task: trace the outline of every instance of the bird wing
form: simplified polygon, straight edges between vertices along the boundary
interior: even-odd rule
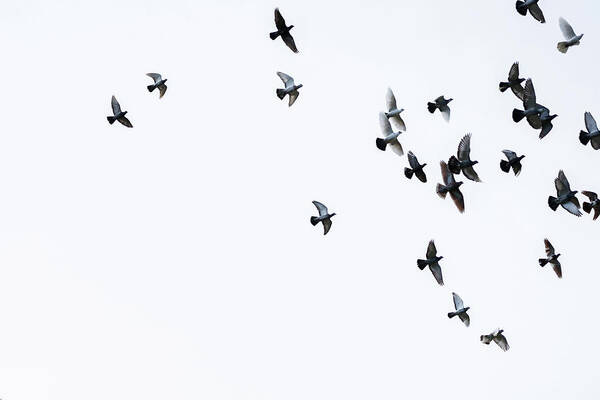
[[[464,168],[462,171],[465,176],[469,179],[476,182],[481,182],[481,180],[478,175],[473,166],[471,166]]]
[[[397,109],[397,106],[395,97],[391,88],[388,88],[386,94],[386,102],[387,110],[390,111]]]
[[[119,118],[118,117],[118,121],[125,126],[129,128],[131,128],[133,127],[132,124],[127,117],[123,116]]]
[[[431,259],[437,256],[437,250],[435,245],[434,240],[430,240],[426,253],[426,255],[427,259]]]
[[[502,151],[508,159],[509,161],[517,157],[517,154],[514,152],[510,150],[502,150]]]
[[[565,203],[562,203],[561,206],[570,213],[576,216],[581,217],[582,215],[579,205],[575,202],[576,198]]]
[[[563,35],[567,40],[571,39],[576,36],[576,35],[572,27],[564,18],[560,17],[559,20],[559,25]]]
[[[414,170],[420,166],[418,162],[418,160],[412,151],[409,151],[408,154],[408,159],[410,167]]]
[[[457,156],[460,161],[466,161],[470,160],[470,145],[471,135],[472,134],[468,133],[460,140],[457,152]]]
[[[111,105],[113,112],[114,115],[119,115],[117,114],[121,113],[121,108],[119,103],[116,99],[114,95],[113,95],[111,99]]]
[[[448,105],[444,105],[439,107],[440,112],[441,112],[443,117],[446,122],[449,122],[451,113],[450,109]]]
[[[464,200],[464,198],[462,193],[459,189],[455,189],[450,191],[450,195],[456,206],[461,213],[463,213],[465,209]]]
[[[167,90],[167,86],[164,84],[163,84],[158,87],[160,95],[159,94],[159,98],[162,98],[166,92]]]
[[[557,260],[553,260],[549,262],[552,264],[554,272],[555,272],[558,277],[558,278],[562,278],[562,271],[560,262]]]
[[[398,140],[397,138],[392,141],[389,144],[393,152],[400,156],[404,155],[404,152],[402,146]]]
[[[514,62],[509,71],[508,77],[509,81],[514,81],[519,79],[519,64],[518,62]]]
[[[454,305],[456,310],[460,310],[464,308],[464,305],[462,300],[459,295],[453,292],[452,295],[453,295],[453,299]]]
[[[470,325],[470,319],[469,315],[465,312],[459,314],[459,319],[464,323],[466,327],[469,327]]]
[[[415,176],[422,182],[427,182],[427,178],[425,172],[422,170],[418,170],[420,171],[415,172]]]
[[[448,167],[445,161],[441,161],[440,164],[443,181],[445,185],[450,185],[454,183],[455,183],[454,175],[450,172]]]
[[[314,204],[318,211],[319,212],[319,216],[323,216],[328,214],[328,210],[326,206],[321,203],[317,201],[312,201],[313,205]]]
[[[600,137],[596,136],[597,137],[592,138],[590,142],[592,146],[593,149],[596,150],[600,149]]]
[[[542,130],[541,130],[539,135],[539,139],[542,139],[552,130],[553,126],[552,122],[549,120],[547,120],[542,122]]]
[[[542,23],[545,23],[545,19],[542,11],[537,3],[532,3],[534,4],[529,5],[529,11],[532,16],[538,21]]]
[[[533,84],[531,79],[529,77],[526,81],[524,89],[524,93],[523,102],[525,108],[527,109],[532,108],[536,106],[536,96]]]
[[[288,106],[291,107],[295,102],[299,95],[299,91],[297,90],[295,90],[289,93],[289,102]]]
[[[524,95],[524,90],[522,85],[520,84],[512,86],[511,85],[511,89],[512,91],[519,100],[523,101]]]
[[[554,248],[548,239],[544,239],[544,240],[546,255],[549,257],[555,255],[555,250]]]
[[[558,176],[558,178],[562,183],[566,190],[571,191],[570,186],[570,185],[563,170],[560,170]]]
[[[506,337],[502,334],[500,333],[495,336],[494,335],[493,341],[504,351],[508,351],[510,347],[508,344]]]
[[[331,229],[332,223],[331,218],[327,218],[322,221],[324,229],[324,235],[326,235],[329,231]]]
[[[154,80],[154,83],[157,83],[161,81],[162,79],[161,75],[157,73],[147,73],[146,75],[150,77]]]
[[[285,20],[282,16],[278,8],[277,7],[274,11],[274,16],[275,24],[277,28],[279,31],[283,31],[287,29],[286,25]]]
[[[430,269],[437,282],[440,286],[444,285],[441,267],[440,266],[437,262],[431,265],[430,264]]]
[[[587,191],[582,191],[582,194],[589,198],[590,201],[594,201],[598,199],[598,197],[596,193],[595,192]]]
[[[290,76],[282,72],[277,72],[277,74],[285,85],[285,88],[289,88],[294,86],[294,79]]]
[[[526,117],[528,122],[532,128],[537,129],[543,128],[542,127],[542,123],[540,118],[538,114],[531,114],[533,115],[529,115]]]
[[[287,46],[289,48],[295,53],[298,53],[298,49],[297,48],[294,40],[292,35],[288,32],[287,33],[283,33],[281,36],[284,42]]]
[[[587,129],[588,133],[592,133],[598,131],[598,128],[596,122],[594,118],[590,112],[585,112],[584,117],[586,129]]]
[[[406,126],[403,120],[400,115],[401,114],[398,114],[391,117],[392,120],[395,124],[399,131],[406,131]]]
[[[386,136],[394,132],[393,131],[391,125],[388,119],[385,114],[386,113],[380,112],[379,115],[379,120],[382,133]]]

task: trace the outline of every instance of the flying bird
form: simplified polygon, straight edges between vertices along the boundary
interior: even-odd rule
[[[456,311],[448,313],[448,318],[452,318],[457,315],[461,321],[465,324],[468,328],[470,324],[470,318],[467,312],[471,307],[464,307],[463,301],[458,294],[452,292],[454,305]]]
[[[154,84],[150,85],[147,86],[148,91],[151,92],[156,89],[158,88],[159,92],[159,98],[163,97],[167,89],[166,83],[168,79],[163,79],[161,75],[157,73],[147,73],[146,75],[150,77],[154,80]]]
[[[289,97],[289,108],[293,105],[299,95],[298,89],[304,86],[301,84],[295,85],[294,80],[292,77],[282,72],[277,72],[277,74],[283,82],[285,87],[283,89],[279,88],[275,91],[279,99],[283,100],[287,94]]]
[[[280,12],[277,7],[274,12],[275,26],[276,24],[277,31],[270,33],[270,37],[273,41],[279,37],[281,37],[287,47],[291,49],[294,53],[298,53],[295,42],[291,34],[290,35],[290,30],[294,27],[293,25],[287,26],[285,21]]]
[[[385,138],[376,138],[376,144],[377,148],[383,151],[385,151],[388,144],[395,153],[401,156],[404,154],[402,146],[398,140],[398,136],[403,132],[400,131],[394,132],[390,123],[385,113],[381,112],[379,114],[379,119],[381,130]]]
[[[464,198],[459,188],[463,183],[462,181],[456,182],[454,176],[444,161],[440,162],[442,176],[443,180],[443,184],[437,184],[436,189],[437,194],[443,199],[447,198],[446,197],[447,193],[449,193],[456,206],[461,213],[465,211]]]
[[[460,141],[457,152],[457,157],[453,156],[448,160],[448,167],[453,174],[458,174],[462,171],[465,176],[470,180],[478,182],[482,182],[473,167],[479,162],[470,160],[470,144],[471,134],[467,133]]]
[[[582,194],[589,198],[589,202],[583,202],[583,210],[589,214],[594,209],[594,215],[593,219],[596,220],[600,214],[600,200],[595,192],[587,191],[582,191]]]
[[[580,203],[576,196],[577,191],[572,191],[568,181],[563,171],[560,169],[558,176],[555,180],[555,185],[557,193],[557,197],[549,196],[548,201],[550,208],[555,212],[559,205],[560,205],[570,213],[579,217],[583,214],[580,211]]]
[[[439,262],[444,256],[437,256],[437,251],[435,245],[434,240],[430,240],[426,253],[426,260],[418,259],[417,262],[418,267],[422,270],[428,266],[433,275],[440,286],[444,285],[441,268]]]
[[[406,131],[406,126],[400,114],[405,110],[403,109],[398,109],[396,102],[395,96],[390,88],[388,88],[386,94],[386,105],[388,110],[385,114],[387,118],[392,120],[397,129],[401,131]]]
[[[321,203],[317,201],[312,201],[319,213],[319,216],[311,216],[310,221],[313,226],[316,226],[320,221],[323,225],[324,229],[324,236],[328,233],[331,228],[332,224],[331,218],[337,214],[335,213],[329,213],[327,207]]]
[[[529,12],[533,18],[541,23],[545,23],[545,19],[543,13],[538,4],[539,0],[526,0],[524,1],[516,1],[516,9],[520,14],[524,16]]]
[[[132,128],[133,127],[131,123],[125,115],[127,114],[127,111],[122,111],[119,103],[113,94],[111,101],[111,105],[113,113],[113,116],[107,116],[108,122],[112,125],[115,121],[115,120],[119,122],[123,125],[127,127]]]
[[[582,130],[579,135],[579,139],[582,144],[586,146],[588,142],[591,142],[592,149],[596,150],[600,149],[600,132],[598,128],[595,120],[591,113],[585,111],[584,115],[584,119],[587,132]]]
[[[527,79],[524,90],[523,99],[523,104],[524,110],[514,109],[512,115],[513,121],[517,123],[526,117],[530,125],[535,129],[542,129],[540,135],[540,139],[546,136],[552,128],[552,124],[551,122],[557,115],[550,115],[549,110],[536,102],[536,96],[534,87],[531,79]]]
[[[408,151],[408,159],[410,167],[411,168],[405,167],[404,172],[405,176],[410,180],[414,174],[421,182],[427,182],[426,175],[424,171],[424,167],[428,164],[419,164],[417,157],[413,153],[412,151]]]
[[[510,150],[503,150],[504,155],[507,157],[508,161],[504,160],[500,160],[500,166],[501,170],[507,173],[510,171],[511,167],[516,177],[520,174],[522,166],[521,161],[526,155],[517,156],[517,154]]]
[[[519,62],[514,62],[509,71],[508,78],[508,82],[500,82],[499,87],[500,91],[504,93],[509,87],[518,99],[523,100],[523,93],[524,89],[521,83],[526,80],[523,78],[519,78]]]
[[[539,135],[539,139],[543,139],[552,129],[553,127],[552,120],[558,116],[556,114],[550,115],[549,111],[548,109],[544,107],[544,109],[540,114],[539,116],[541,124],[541,130]]]
[[[489,345],[493,341],[504,351],[508,351],[510,347],[505,336],[503,334],[504,330],[498,328],[490,334],[486,335],[480,335],[480,339],[484,344]]]
[[[584,34],[577,35],[574,31],[572,27],[564,18],[560,17],[559,20],[559,25],[565,40],[557,44],[557,48],[562,54],[567,53],[569,47],[574,46],[578,46]]]
[[[446,99],[442,96],[440,96],[432,102],[427,102],[428,109],[430,113],[434,113],[436,109],[439,109],[445,121],[449,123],[450,117],[450,109],[448,103],[452,101],[452,98]]]
[[[544,239],[545,250],[547,257],[545,258],[540,258],[538,261],[540,266],[543,267],[549,263],[552,265],[554,271],[558,277],[558,278],[562,278],[562,274],[561,265],[558,259],[561,254],[556,254],[554,248],[548,239]]]

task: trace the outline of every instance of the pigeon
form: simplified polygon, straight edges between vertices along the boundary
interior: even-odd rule
[[[544,107],[544,109],[540,114],[541,130],[539,135],[539,139],[543,139],[552,129],[553,127],[552,120],[558,116],[556,114],[550,115],[549,111],[548,109]]]
[[[524,1],[516,1],[516,9],[520,14],[524,16],[529,12],[533,18],[541,23],[545,23],[545,19],[543,13],[538,4],[539,0],[526,0]]]
[[[559,205],[560,205],[570,213],[579,217],[583,214],[580,211],[580,204],[576,196],[577,191],[572,191],[568,181],[563,171],[560,169],[558,176],[555,180],[555,185],[557,193],[557,197],[549,196],[548,201],[550,208],[555,212]]]
[[[394,132],[390,123],[384,112],[380,112],[379,117],[380,125],[384,138],[376,138],[376,144],[377,148],[383,151],[385,151],[388,144],[389,144],[393,151],[397,154],[401,156],[404,154],[403,149],[397,138],[402,132],[400,131]]]
[[[488,335],[480,335],[480,339],[484,344],[489,345],[493,341],[504,351],[508,351],[510,347],[505,336],[503,334],[504,330],[499,328]]]
[[[329,213],[327,207],[321,203],[317,201],[312,201],[319,213],[319,217],[313,216],[310,219],[311,225],[316,226],[320,222],[322,222],[324,229],[324,236],[328,233],[332,225],[331,217],[335,216],[337,213]]]
[[[589,202],[583,202],[583,210],[589,214],[594,209],[594,215],[593,220],[596,220],[600,214],[600,200],[595,192],[587,191],[582,191],[582,194],[589,198]]]
[[[508,82],[500,82],[499,86],[500,92],[505,92],[509,87],[518,99],[523,100],[523,87],[521,83],[526,80],[523,78],[519,78],[519,62],[514,62],[509,71],[508,78]]]
[[[580,131],[579,138],[580,142],[584,145],[588,145],[586,144],[591,141],[591,145],[594,150],[600,149],[600,131],[597,126],[596,122],[593,116],[589,112],[585,112],[584,117],[585,124],[587,131]]]
[[[294,80],[292,77],[282,72],[277,72],[277,74],[285,85],[283,89],[279,88],[275,91],[277,95],[280,100],[283,100],[286,95],[289,95],[289,102],[288,106],[291,107],[294,103],[299,95],[298,89],[304,86],[301,84],[295,85]]]
[[[517,154],[510,150],[503,150],[502,152],[504,153],[508,160],[509,161],[503,160],[500,161],[500,166],[501,170],[507,173],[510,171],[511,167],[516,177],[520,174],[522,166],[521,161],[526,155],[517,156]]]
[[[435,245],[434,240],[430,240],[427,250],[425,260],[419,259],[417,261],[418,268],[422,270],[428,266],[433,275],[440,286],[444,285],[441,268],[439,262],[444,256],[437,256],[437,251]]]
[[[447,104],[452,101],[452,98],[446,99],[442,95],[432,102],[428,102],[427,104],[429,112],[433,114],[436,109],[439,109],[445,121],[449,123],[450,117],[450,109]]]
[[[440,162],[442,176],[444,184],[437,184],[436,191],[439,196],[444,199],[446,198],[446,194],[449,193],[459,211],[463,213],[465,209],[464,198],[459,188],[463,183],[462,181],[456,182],[453,174],[448,168],[447,164],[443,161]]]
[[[465,176],[470,180],[477,182],[482,182],[473,168],[473,166],[479,162],[470,160],[470,144],[471,134],[467,133],[460,141],[457,152],[457,157],[453,156],[448,160],[448,167],[453,174],[458,174],[462,171]]]
[[[275,19],[275,23],[277,31],[270,33],[270,38],[273,40],[280,36],[288,48],[289,48],[295,53],[299,53],[295,43],[290,31],[294,26],[293,25],[287,26],[285,21],[277,7],[274,12]]]
[[[131,123],[125,115],[127,114],[127,111],[122,111],[119,103],[113,94],[111,101],[111,105],[114,116],[107,116],[108,122],[112,125],[115,121],[119,121],[124,126],[131,128],[133,127]]]
[[[161,75],[157,73],[147,73],[146,75],[150,77],[154,80],[154,84],[150,85],[147,86],[148,91],[151,92],[155,89],[159,88],[159,98],[163,97],[167,89],[166,83],[168,79],[163,79]]]
[[[584,34],[576,35],[572,27],[564,18],[560,17],[559,20],[559,25],[565,40],[557,44],[557,48],[561,53],[566,54],[570,46],[578,46]]]
[[[554,248],[548,239],[544,239],[545,249],[547,257],[545,258],[540,258],[538,261],[540,266],[543,267],[549,263],[552,265],[554,271],[558,277],[558,278],[562,278],[562,274],[561,265],[558,259],[561,254],[556,254]]]
[[[389,87],[386,93],[386,103],[388,112],[384,113],[389,120],[390,118],[398,130],[402,131],[406,131],[406,127],[404,122],[400,115],[405,109],[398,109],[396,102],[395,96]]]
[[[468,328],[470,324],[470,318],[467,312],[471,307],[465,307],[462,300],[459,295],[453,292],[453,300],[456,311],[448,313],[448,318],[452,318],[457,315],[461,321],[465,324]]]
[[[414,174],[421,182],[427,182],[426,174],[423,169],[427,164],[425,163],[421,165],[418,161],[416,156],[414,155],[412,151],[408,151],[408,159],[410,167],[411,168],[405,167],[404,172],[405,176],[410,180]]]
[[[521,121],[526,116],[530,125],[535,129],[542,129],[540,135],[540,139],[547,135],[552,128],[552,124],[551,122],[557,115],[550,115],[547,108],[537,103],[534,87],[531,79],[527,79],[524,90],[523,103],[524,110],[514,109],[512,115],[513,121],[517,123]]]

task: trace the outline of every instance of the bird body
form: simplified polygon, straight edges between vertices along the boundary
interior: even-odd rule
[[[516,9],[521,15],[525,16],[528,10],[532,17],[541,23],[545,23],[545,19],[543,13],[538,4],[539,0],[527,0],[523,1],[516,1]]]
[[[282,100],[284,99],[286,95],[289,96],[289,101],[288,106],[291,107],[299,96],[299,89],[304,86],[301,84],[296,85],[292,77],[282,72],[277,72],[277,74],[280,78],[284,84],[284,88],[279,88],[275,91],[279,99]]]
[[[133,127],[131,123],[127,117],[126,118],[127,111],[122,111],[119,103],[116,99],[114,94],[111,99],[111,107],[113,112],[113,116],[107,116],[108,123],[112,125],[116,121],[120,122],[124,126],[131,128]]]
[[[498,345],[503,351],[508,351],[510,347],[505,336],[503,334],[504,330],[499,328],[487,335],[481,335],[480,338],[481,342],[487,345],[489,345],[492,341]]]
[[[276,8],[274,12],[275,26],[276,24],[277,31],[270,33],[270,37],[273,41],[279,37],[281,37],[287,47],[295,53],[298,53],[295,42],[290,32],[294,25],[287,26],[287,25],[278,8]]]
[[[549,109],[541,105],[536,102],[536,96],[534,87],[531,79],[527,79],[524,89],[523,96],[523,104],[524,110],[514,109],[512,115],[513,121],[517,123],[526,117],[530,125],[535,129],[541,129],[539,137],[541,139],[549,133],[553,126],[551,121],[558,115],[550,115]]]
[[[312,202],[319,212],[319,216],[312,216],[310,219],[311,224],[314,226],[321,222],[324,228],[324,236],[328,233],[331,228],[332,224],[331,218],[337,214],[333,213],[329,213],[327,207],[321,203],[317,201]]]
[[[448,167],[452,173],[457,174],[463,173],[467,178],[473,181],[479,182],[481,181],[473,166],[479,162],[470,159],[470,146],[471,134],[469,133],[461,139],[459,144],[456,157],[452,156],[448,162]]]
[[[412,179],[413,174],[422,182],[427,182],[426,175],[424,171],[424,167],[428,164],[420,164],[415,156],[412,151],[408,151],[408,157],[410,168],[405,168],[404,171],[405,175],[408,179]]]
[[[557,197],[549,196],[548,201],[549,207],[555,212],[559,205],[561,206],[570,213],[579,217],[583,214],[580,211],[580,205],[576,195],[577,191],[573,191],[570,189],[570,185],[563,171],[560,169],[558,176],[555,180],[555,186],[557,193]]]
[[[507,82],[500,82],[499,86],[499,90],[504,93],[509,87],[518,99],[523,100],[523,87],[521,83],[526,80],[523,78],[519,78],[519,62],[514,62],[509,71],[508,80]]]
[[[559,25],[565,39],[565,41],[560,42],[557,44],[557,48],[562,54],[567,53],[568,49],[573,46],[578,46],[584,34],[577,35],[571,26],[564,18],[560,17],[559,20]]]
[[[453,292],[453,301],[455,308],[455,312],[448,312],[448,318],[452,318],[458,316],[461,321],[465,324],[468,328],[470,324],[470,318],[467,313],[470,307],[465,307],[462,300],[459,295]]]
[[[384,137],[376,139],[376,147],[384,152],[389,144],[390,146],[395,153],[401,156],[404,154],[402,146],[398,140],[398,136],[403,132],[399,131],[394,132],[392,128],[391,124],[388,118],[384,112],[380,112],[379,115],[380,128]]]
[[[444,285],[442,273],[439,263],[440,260],[443,259],[443,256],[437,256],[437,250],[435,246],[434,240],[430,240],[426,253],[426,259],[417,259],[417,266],[422,270],[426,267],[428,267],[439,285],[442,286]]]
[[[386,107],[388,111],[384,114],[387,118],[392,120],[397,129],[401,131],[405,131],[406,127],[405,123],[400,115],[404,110],[403,108],[399,109],[397,106],[396,99],[392,91],[389,87],[386,93]]]
[[[548,239],[544,239],[545,249],[547,257],[545,258],[540,258],[538,261],[540,266],[543,267],[549,263],[553,266],[553,269],[556,274],[558,278],[562,278],[562,271],[560,262],[558,260],[561,254],[556,254],[554,248]]]
[[[147,73],[146,75],[150,77],[154,80],[154,84],[150,85],[147,86],[148,91],[151,92],[156,89],[159,89],[159,98],[163,97],[167,89],[166,83],[168,79],[163,79],[161,75],[157,73]]]
[[[501,160],[500,165],[501,170],[507,173],[509,172],[512,167],[515,176],[517,176],[520,174],[522,166],[521,161],[525,156],[523,155],[519,156],[514,152],[510,150],[503,150],[503,152],[509,161]]]
[[[598,128],[595,120],[591,113],[585,111],[584,116],[584,120],[587,131],[580,131],[579,138],[580,142],[584,145],[588,145],[586,144],[591,141],[591,145],[594,150],[600,149],[600,131]]]
[[[460,186],[464,183],[462,182],[456,182],[454,176],[444,161],[441,161],[440,164],[443,181],[443,184],[437,184],[436,188],[436,192],[441,198],[445,199],[448,192],[449,193],[459,211],[459,212],[463,213],[465,208],[464,203],[464,198],[460,190]]]
[[[427,106],[430,113],[434,113],[437,108],[441,113],[446,122],[449,122],[450,116],[450,109],[448,105],[453,99],[451,98],[447,99],[446,100],[444,96],[440,96],[433,101],[435,102],[428,102]]]
[[[600,200],[595,192],[587,191],[582,191],[582,194],[589,198],[589,202],[583,202],[583,210],[587,213],[591,213],[592,210],[594,210],[594,215],[593,219],[596,220],[600,214]]]

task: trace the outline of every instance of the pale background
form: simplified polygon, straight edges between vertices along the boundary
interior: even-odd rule
[[[3,2],[0,23],[2,85],[0,143],[0,397],[4,400],[258,399],[262,400],[465,399],[598,399],[599,310],[597,246],[600,222],[550,210],[546,202],[559,168],[564,169],[575,190],[600,190],[600,153],[577,142],[586,109],[600,118],[598,98],[599,2],[541,0],[547,24],[517,14],[513,1],[106,1],[43,1]],[[558,114],[553,131],[541,143],[526,123],[513,124],[510,111],[520,104],[510,92],[500,94],[497,86],[517,59],[524,77],[533,77],[539,101]],[[440,181],[439,160],[449,158],[466,132],[473,132],[472,154],[484,183],[465,182],[466,213],[460,216],[451,201],[438,199],[433,188]],[[375,148],[387,86],[393,87],[409,130],[400,139],[427,166],[428,184],[405,180],[406,158]],[[438,288],[430,273],[415,266],[431,238],[436,239],[447,286]],[[276,5],[293,28],[299,55],[268,38]],[[305,86],[292,109],[276,98],[277,70],[289,73]],[[559,15],[569,20],[584,40],[564,56],[557,51]],[[562,255],[564,280],[537,265],[547,236]],[[316,198],[338,213],[328,236],[308,222]],[[454,290],[472,307],[470,329],[446,317]],[[521,176],[503,174],[498,165],[505,147],[526,155]],[[426,102],[442,94],[453,98],[451,123],[426,111]],[[132,129],[106,123],[114,93],[134,124]],[[479,335],[503,326],[512,350],[480,344]],[[169,79],[166,97],[148,93],[146,72],[159,72]]]

